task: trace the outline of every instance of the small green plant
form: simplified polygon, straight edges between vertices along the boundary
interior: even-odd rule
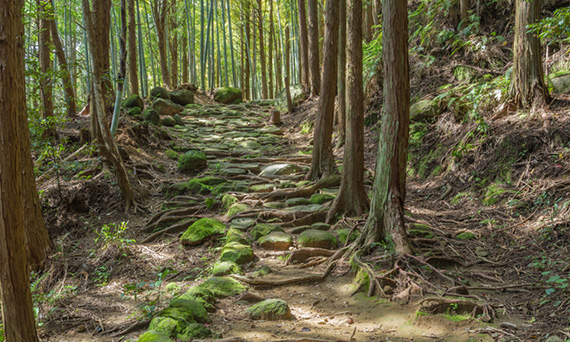
[[[155,281],[142,281],[138,283],[124,285],[121,297],[123,299],[128,299],[132,297],[136,300],[138,296],[144,296],[144,301],[137,306],[138,312],[134,314],[137,318],[151,318],[160,311],[161,305],[161,297],[165,292],[162,288],[163,283],[165,278],[173,272],[171,269],[166,268],[157,273]]]
[[[110,273],[108,268],[106,264],[105,264],[96,268],[94,274],[95,272],[95,282],[98,287],[102,287],[107,285],[110,278]]]
[[[101,230],[96,232],[97,234],[97,238],[95,238],[95,243],[101,245],[99,249],[103,250],[107,249],[110,245],[117,247],[121,250],[136,241],[133,239],[128,239],[123,237],[127,229],[128,222],[122,222],[118,224],[111,223],[104,225]]]
[[[313,127],[313,122],[306,122],[302,124],[301,128],[301,132],[304,134],[309,134],[311,131]]]

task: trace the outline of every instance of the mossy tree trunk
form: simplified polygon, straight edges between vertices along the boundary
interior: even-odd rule
[[[542,62],[540,41],[536,33],[528,31],[528,25],[536,23],[540,20],[540,0],[516,0],[515,27],[515,37],[513,50],[514,54],[513,67],[509,95],[510,100],[518,107],[526,108],[533,107],[541,107],[546,105],[549,99],[548,90],[544,81],[544,72]]]
[[[22,155],[30,158],[30,149],[20,143],[27,137],[28,130],[26,116],[24,53],[23,45],[24,37],[24,28],[21,15],[24,1],[18,0],[5,0],[0,7],[0,64],[0,80],[10,86],[0,86],[0,107],[2,111],[0,118],[0,153],[3,157],[0,161],[0,269],[2,313],[6,341],[23,342],[34,342],[39,341],[37,334],[29,283],[28,266],[26,260],[26,214],[22,202],[24,198],[22,169],[28,165],[23,160]]]
[[[383,0],[383,31],[384,103],[379,141],[371,208],[365,231],[366,246],[378,241],[387,239],[392,242],[397,253],[411,253],[412,248],[406,234],[404,220],[404,210],[406,175],[406,168],[409,132],[409,115],[410,97],[408,51],[408,22],[407,3],[400,0]]]
[[[314,133],[312,161],[310,170],[307,179],[316,180],[324,176],[337,172],[332,149],[332,139],[337,73],[337,58],[339,27],[339,0],[328,0],[326,4],[326,13],[325,34],[323,58],[323,69],[321,86],[318,111]]]

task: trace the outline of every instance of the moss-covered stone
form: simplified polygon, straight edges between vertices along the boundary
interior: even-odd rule
[[[182,235],[181,240],[181,245],[197,245],[202,243],[213,236],[220,235],[224,234],[226,226],[225,224],[217,220],[209,218],[202,218],[197,221],[189,227],[187,231]]]
[[[238,202],[238,199],[234,196],[230,194],[225,194],[222,198],[222,208],[227,211],[232,205]]]
[[[414,237],[429,238],[433,237],[433,235],[431,231],[431,228],[427,225],[418,223],[410,224],[410,228],[406,231],[408,235]]]
[[[189,299],[194,300],[199,303],[209,312],[214,312],[216,308],[215,307],[216,299],[213,293],[209,289],[203,288],[199,286],[195,286],[190,288],[187,292],[180,296],[179,298],[185,299]]]
[[[317,204],[323,204],[330,201],[334,200],[335,196],[330,194],[313,194],[310,199],[309,198],[310,203]]]
[[[290,175],[301,171],[301,169],[298,165],[292,164],[274,164],[266,167],[261,171],[260,176],[263,177],[273,177],[285,175]]]
[[[180,125],[184,125],[184,121],[180,115],[178,114],[173,115],[172,117],[176,124]]]
[[[308,198],[299,197],[297,198],[290,198],[285,201],[286,206],[290,207],[292,206],[296,206],[309,204],[311,203]]]
[[[235,203],[229,207],[227,212],[227,216],[230,218],[238,214],[238,213],[246,211],[250,209],[251,208],[248,204],[244,203]]]
[[[350,233],[351,229],[346,228],[344,229],[339,229],[334,231],[337,237],[341,244],[346,244],[348,235]],[[355,230],[351,233],[349,240],[349,242],[353,242],[357,239],[360,234],[359,231]]]
[[[250,243],[249,239],[244,235],[246,234],[234,228],[230,228],[230,229],[226,235],[226,243],[230,243],[235,242],[246,245],[249,245]]]
[[[283,320],[293,318],[289,307],[285,301],[277,299],[267,299],[252,306],[246,310],[250,317],[255,320]]]
[[[215,276],[223,276],[233,274],[239,274],[241,273],[241,269],[239,265],[234,262],[230,261],[219,261],[214,264],[212,271],[212,275]]]
[[[155,109],[151,108],[146,108],[142,113],[142,115],[143,119],[155,125],[159,125],[160,123],[160,117],[158,113]]]
[[[234,262],[238,264],[242,264],[247,263],[253,260],[255,256],[252,249],[250,245],[244,245],[236,242],[232,242],[225,245],[222,250],[219,260],[222,261],[230,261]]]
[[[337,247],[338,241],[336,237],[328,232],[311,229],[307,230],[300,234],[298,241],[299,246],[304,247],[311,247],[318,248],[333,249]]]
[[[284,232],[284,230],[279,226],[272,224],[262,223],[260,223],[256,225],[251,229],[250,234],[251,238],[256,241],[263,236],[265,236],[273,232]]]
[[[175,103],[182,106],[185,106],[189,104],[193,104],[194,102],[194,95],[191,91],[184,89],[180,89],[182,90],[177,90],[170,92],[170,99]]]
[[[270,267],[266,265],[261,265],[252,275],[255,277],[262,277],[268,274],[273,273],[273,271]]]
[[[242,92],[240,89],[231,87],[222,87],[216,89],[214,93],[214,100],[219,103],[228,104],[238,104],[242,102]]]
[[[245,182],[225,182],[227,183],[219,184],[212,188],[212,194],[216,196],[224,194],[231,191],[238,192],[248,192],[249,187],[247,183]]]
[[[130,116],[138,117],[139,116],[142,114],[142,109],[138,107],[133,107],[135,108],[130,108],[127,113]]]
[[[247,288],[236,280],[231,278],[225,277],[211,277],[198,287],[210,290],[216,298],[221,298],[238,295],[245,291]]]
[[[312,229],[320,230],[324,231],[328,231],[330,229],[331,225],[323,222],[316,222],[311,225]]]
[[[297,84],[295,85],[291,85],[290,88],[291,99],[294,107],[298,106],[298,105],[308,97],[308,93],[307,93],[302,85]],[[284,89],[276,96],[275,103],[276,108],[281,112],[285,112],[288,110],[287,103],[286,90]]]
[[[149,326],[149,330],[159,332],[169,336],[174,336],[177,332],[182,330],[180,326],[182,322],[176,319],[169,317],[158,316],[153,318]]]
[[[158,99],[157,99],[153,102],[152,107],[161,115],[168,116],[172,116],[179,113],[183,110],[183,107],[174,103],[174,102],[164,99],[160,98]]]
[[[220,184],[225,183],[225,180],[221,178],[210,176],[205,176],[207,177],[194,178],[186,182],[186,189],[190,192],[194,194],[206,194],[211,192],[213,187]]]
[[[207,327],[201,324],[197,323],[190,323],[186,328],[183,333],[176,335],[177,339],[184,341],[191,341],[195,339],[203,339],[208,338],[213,336],[212,331]]]
[[[144,104],[142,99],[139,95],[135,94],[133,94],[124,99],[122,105],[126,108],[140,108],[140,109],[144,108]]]
[[[147,331],[147,332],[143,334],[138,338],[137,342],[174,342],[173,340],[169,338],[169,336],[163,333],[155,331]]]
[[[178,160],[179,156],[179,154],[173,150],[171,149],[169,149],[164,152],[167,157],[174,160]]]
[[[255,225],[255,219],[249,218],[238,218],[231,221],[231,223],[230,228],[239,230],[240,231],[245,231]]]
[[[437,101],[433,100],[425,99],[427,100],[422,100],[417,102],[410,106],[410,118],[411,122],[423,121],[424,120],[432,119],[441,114],[442,114],[442,110],[439,107]]]
[[[153,87],[155,88],[151,89],[150,96],[153,99],[160,98],[170,100],[170,94],[165,88],[161,87]]]
[[[457,239],[462,240],[471,240],[476,239],[476,238],[475,234],[471,232],[465,231],[466,232],[459,233],[456,237]]]
[[[207,158],[205,154],[200,151],[192,150],[185,153],[179,157],[178,166],[178,171],[185,173],[192,173],[197,172],[206,168],[207,166]]]
[[[280,251],[288,250],[292,245],[292,240],[291,235],[281,232],[274,232],[262,237],[257,240],[258,245],[263,249],[267,250]]]
[[[167,116],[163,118],[161,122],[162,125],[168,127],[172,127],[176,125],[176,123],[172,117],[168,116]]]
[[[212,322],[205,308],[198,302],[194,300],[185,298],[176,298],[170,303],[169,308],[177,309],[184,313],[187,317],[191,315],[192,320],[187,319],[187,321],[194,321],[200,323],[207,323]]]
[[[264,204],[263,202],[263,207],[273,209],[281,209],[286,207],[285,203],[281,202],[265,202]]]

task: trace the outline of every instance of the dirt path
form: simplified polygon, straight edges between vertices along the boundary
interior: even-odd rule
[[[167,172],[153,180],[155,196],[151,200],[152,214],[144,219],[136,215],[128,217],[140,232],[136,234],[137,243],[125,247],[129,258],[114,264],[106,281],[67,301],[67,322],[59,316],[59,323],[67,327],[46,332],[47,340],[53,340],[53,332],[58,330],[56,341],[135,341],[147,328],[120,333],[145,317],[144,310],[155,312],[168,306],[171,300],[197,287],[213,275],[238,280],[247,287],[247,296],[232,295],[217,299],[209,315],[212,321],[204,325],[220,337],[240,337],[248,341],[492,341],[490,334],[482,334],[487,325],[467,315],[448,309],[447,314],[427,315],[418,312],[421,294],[411,294],[396,303],[396,298],[368,297],[359,287],[347,261],[330,268],[326,258],[345,244],[351,225],[359,222],[345,220],[334,226],[323,223],[324,214],[338,190],[338,182],[335,178],[320,186],[303,181],[311,158],[299,152],[287,131],[268,123],[271,108],[262,103],[230,106],[206,105],[184,110],[183,124],[165,129],[172,139],[168,151],[155,151],[154,159],[166,166]],[[212,218],[223,222],[227,230],[224,236],[217,234],[186,246],[180,243],[180,234],[199,218]],[[253,319],[246,310],[261,299],[280,299],[286,302],[292,316],[285,319]],[[208,168],[199,175],[189,176],[176,171],[179,155],[195,150],[204,152],[208,159]],[[277,286],[271,284],[305,277],[313,277],[313,281],[299,281]],[[434,232],[425,231],[416,237],[428,244]],[[296,251],[306,251],[316,248],[321,255],[301,256]],[[389,287],[384,290],[398,294],[402,289]],[[315,280],[328,270],[332,271],[322,280]],[[377,272],[389,271],[377,263]],[[82,323],[79,317],[91,317]],[[81,316],[81,309],[89,313]],[[120,253],[112,256],[120,259]]]

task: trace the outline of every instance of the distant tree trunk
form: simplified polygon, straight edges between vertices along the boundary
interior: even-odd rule
[[[338,55],[338,78],[337,82],[338,114],[338,128],[339,138],[338,147],[344,145],[345,141],[346,119],[346,71],[347,63],[346,64],[347,55],[347,0],[340,0],[339,19],[339,32]],[[354,42],[350,43],[354,45]]]
[[[311,93],[313,97],[319,95],[320,87],[320,74],[319,43],[318,7],[317,0],[308,0],[308,29],[309,61],[309,67],[311,82]]]
[[[323,70],[319,102],[319,106],[314,133],[312,161],[310,170],[307,179],[316,180],[324,176],[337,172],[332,149],[332,138],[334,115],[334,110],[337,74],[337,64],[339,25],[339,0],[327,0],[326,7],[326,13],[325,34],[323,58]]]
[[[269,11],[269,25],[270,27],[268,43],[268,67],[268,82],[269,80],[268,88],[268,92],[269,98],[274,99],[273,72],[273,65],[274,61],[273,56],[273,40],[274,36],[273,11],[273,1],[269,1],[270,8]],[[278,55],[279,51],[275,50],[275,55]]]
[[[348,103],[346,123],[346,141],[343,159],[342,181],[338,196],[335,199],[327,216],[327,222],[331,221],[337,213],[355,216],[363,214],[368,208],[368,200],[364,186],[364,110],[363,77],[362,26],[362,5],[361,0],[349,0],[348,23],[348,36],[346,49],[348,57],[347,72],[346,78],[347,82]],[[341,6],[346,5],[346,1],[341,1]],[[347,19],[346,16],[340,20],[342,26],[342,21]],[[339,78],[339,90],[341,83]]]
[[[460,30],[466,27],[468,23],[468,20],[467,20],[469,16],[468,12],[470,7],[470,0],[461,0],[459,1],[460,13],[460,25],[459,23],[458,27]]]
[[[293,111],[293,105],[291,97],[290,86],[290,80],[289,82],[290,76],[290,49],[289,26],[286,26],[285,30],[285,34],[287,38],[286,40],[285,55],[285,87],[287,102],[288,113],[291,114]]]
[[[243,81],[244,99],[248,100],[252,99],[251,93],[250,82],[250,76],[251,72],[250,63],[249,47],[251,39],[250,30],[251,32],[250,15],[250,5],[248,1],[245,5],[244,16],[243,20],[245,21],[244,51],[245,58],[244,65],[244,83]]]
[[[279,40],[275,36],[273,40],[274,42],[274,51],[276,51],[275,80],[276,80],[275,87],[275,96],[276,98],[278,94],[281,90],[281,87],[283,78],[282,73],[282,55],[283,49],[282,45],[280,48],[280,43],[283,43]]]
[[[540,0],[516,0],[515,27],[514,53],[513,68],[509,92],[510,99],[516,106],[524,108],[545,106],[548,102],[549,98],[548,90],[544,81],[544,74],[542,62],[540,41],[536,33],[532,32],[528,32],[528,25],[536,23],[540,20]]]
[[[24,132],[28,131],[26,116],[24,53],[23,45],[24,37],[24,28],[21,16],[24,0],[5,0],[0,7],[0,74],[0,79],[11,86],[0,86],[0,106],[2,113],[0,120],[0,186],[0,268],[2,311],[2,318],[5,331],[4,336],[6,341],[21,342],[34,342],[39,341],[37,334],[29,283],[28,266],[26,260],[26,233],[27,229],[25,217],[27,214],[22,204],[25,197],[22,185],[25,179],[22,175],[22,169],[28,166],[24,161],[22,155],[30,158],[30,149],[25,150],[21,143],[28,136]]]
[[[54,117],[53,92],[52,73],[53,63],[51,57],[50,20],[49,21],[50,14],[46,7],[49,4],[44,0],[37,0],[40,19],[39,48],[39,61],[41,73],[40,85],[42,102],[43,106],[41,112],[43,120]],[[56,132],[55,131],[54,123],[48,120],[48,127],[45,134],[49,136],[55,136]]]
[[[135,5],[134,0],[128,0],[128,17],[129,21],[128,26],[128,45],[129,67],[129,82],[132,95],[133,94],[139,94],[139,88],[137,66],[137,41],[136,32]]]
[[[263,24],[263,9],[262,4],[263,6],[262,0],[257,0],[258,6],[258,18],[259,40],[260,64],[261,71],[262,85],[262,98],[267,100],[269,93],[268,94],[267,74],[265,54],[265,48]]]
[[[126,74],[126,70],[127,50],[126,46],[127,32],[126,0],[120,0],[121,9],[120,13],[121,25],[121,29],[119,33],[120,64],[117,79],[117,90],[110,131],[113,137],[115,136],[117,131],[121,108],[121,102],[123,97]]]
[[[99,6],[98,10],[92,10],[88,0],[82,0],[83,11],[88,39],[90,53],[92,62],[91,67],[92,82],[91,89],[91,105],[90,109],[92,120],[95,121],[96,130],[92,134],[96,138],[100,152],[115,168],[118,179],[118,183],[125,201],[126,210],[136,204],[133,191],[128,176],[127,172],[115,142],[112,136],[106,119],[105,92],[103,76],[104,74],[100,66],[104,63],[100,60],[109,59],[108,49],[106,56],[101,46],[106,45],[105,40],[109,40],[109,35],[101,35],[97,33],[102,29],[98,23],[109,22],[111,2],[111,0],[93,0],[93,4]]]
[[[177,20],[176,13],[172,13],[169,15],[170,21],[170,25],[169,34],[171,38],[171,43],[169,44],[170,52],[171,87],[175,89],[178,85],[178,33],[179,35],[178,29],[179,25]],[[175,8],[173,0],[173,4],[172,8]]]
[[[382,6],[381,5],[381,0],[373,0],[374,7],[373,12],[373,22],[375,26],[381,25],[380,20]],[[378,29],[377,29],[373,32],[376,33],[377,33]]]
[[[185,84],[189,82],[189,71],[190,67],[189,58],[189,50],[185,48],[182,51],[182,83]],[[188,44],[188,40],[187,36],[183,34],[182,39],[181,46],[186,47],[187,47]]]
[[[168,64],[167,42],[166,31],[167,20],[169,8],[169,0],[154,0],[151,4],[152,11],[157,33],[160,64],[163,85],[169,89],[172,89],[171,79]]]
[[[70,73],[70,67],[67,60],[58,32],[54,14],[50,12],[50,16],[53,15],[54,17],[49,19],[51,37],[55,48],[55,53],[61,68],[62,79],[64,87],[64,91],[66,104],[66,113],[69,118],[76,116],[76,102],[75,93]],[[53,7],[53,0],[52,1],[52,9]]]
[[[301,76],[301,82],[305,87],[310,88],[311,84],[310,82],[309,59],[309,45],[308,38],[307,17],[305,7],[305,0],[298,0],[299,14],[298,13],[299,29],[299,40],[301,53],[300,54],[301,64],[300,68]]]
[[[373,35],[373,12],[372,5],[370,2],[369,4],[365,6],[366,10],[364,14],[365,15],[364,26],[364,39],[368,42],[372,41]]]
[[[94,1],[92,10],[93,14],[97,19],[97,24],[94,28],[94,34],[98,37],[110,37],[111,18],[109,14],[111,9],[111,5],[110,1],[104,0],[100,1]],[[110,57],[95,60],[91,59],[92,63],[96,64],[97,69],[101,71],[102,75],[101,79],[102,85],[103,97],[105,101],[105,107],[111,107],[115,101],[111,74]],[[100,39],[97,48],[101,50],[98,53],[105,56],[110,56],[110,39]],[[92,116],[91,119],[94,121]]]
[[[365,237],[367,246],[384,239],[390,239],[397,253],[412,253],[412,248],[405,231],[404,214],[404,204],[406,193],[406,165],[408,153],[410,89],[409,81],[408,46],[408,23],[407,2],[399,0],[383,0],[383,27],[384,102],[372,199],[370,214],[363,233]]]

